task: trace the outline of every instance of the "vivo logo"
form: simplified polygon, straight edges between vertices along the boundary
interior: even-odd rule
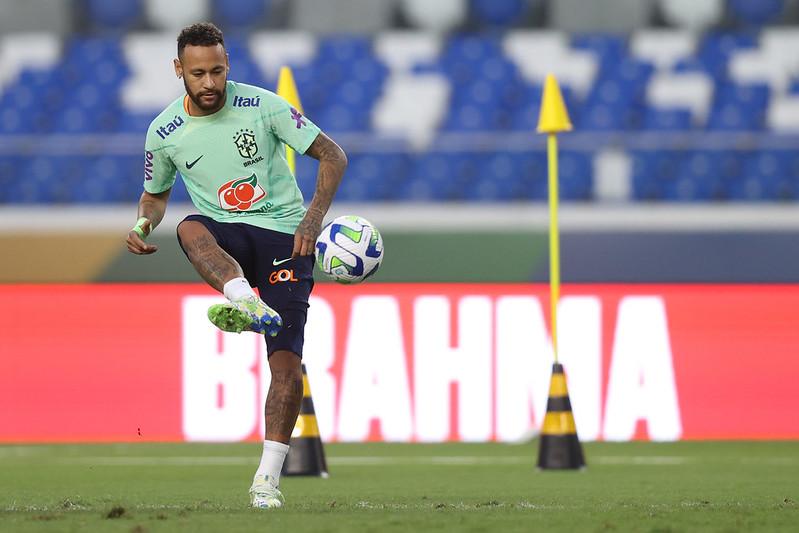
[[[153,164],[153,160],[154,156],[151,151],[145,151],[145,163],[144,168],[145,180],[152,180],[153,178],[152,174]]]
[[[174,119],[165,125],[161,126],[156,130],[159,136],[164,139],[185,123],[183,117],[178,116],[176,115]]]

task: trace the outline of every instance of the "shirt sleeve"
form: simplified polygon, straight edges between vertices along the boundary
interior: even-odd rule
[[[272,132],[283,142],[300,154],[304,154],[322,130],[281,97],[277,97],[270,113],[270,127]]]
[[[166,152],[160,138],[157,133],[155,128],[152,124],[148,131],[145,143],[144,174],[144,179],[143,186],[145,191],[152,194],[156,194],[164,192],[172,187],[176,178],[176,167]]]

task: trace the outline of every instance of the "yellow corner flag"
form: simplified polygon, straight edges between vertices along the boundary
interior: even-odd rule
[[[558,210],[558,151],[557,134],[573,130],[556,78],[550,74],[545,82],[537,132],[547,134],[550,229],[549,233],[550,253],[551,330],[554,358],[547,410],[542,426],[539,452],[538,467],[545,470],[552,469],[580,469],[585,467],[585,462],[575,425],[568,394],[563,366],[558,362],[557,312],[560,290],[560,272]]]
[[[557,306],[559,301],[560,283],[559,233],[558,224],[558,157],[557,134],[572,130],[572,125],[556,78],[551,74],[546,77],[537,132],[548,134],[548,179],[550,226],[549,230],[550,258],[551,331],[555,361],[558,362],[557,311]]]
[[[300,100],[298,92],[291,69],[287,66],[283,66],[280,70],[277,86],[277,94],[282,97],[300,113],[304,113]],[[295,168],[296,166],[294,150],[286,145],[286,156],[288,165],[291,172],[296,175]]]
[[[549,74],[546,78],[544,88],[537,132],[541,133],[554,134],[564,132],[571,131],[573,127],[568,114],[557,80],[553,75]]]

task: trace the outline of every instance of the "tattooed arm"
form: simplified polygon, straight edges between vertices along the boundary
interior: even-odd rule
[[[321,225],[324,217],[328,211],[347,165],[347,157],[343,150],[331,139],[323,133],[319,134],[305,153],[319,161],[316,189],[305,216],[299,225],[295,233],[294,246],[292,257],[300,255],[309,255],[313,253],[316,239],[321,231]]]

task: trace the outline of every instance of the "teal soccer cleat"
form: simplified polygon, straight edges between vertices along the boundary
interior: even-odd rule
[[[253,296],[227,303],[212,305],[208,310],[208,318],[213,324],[223,331],[239,333],[243,331],[251,331],[275,337],[282,327],[282,317],[257,297]]]

